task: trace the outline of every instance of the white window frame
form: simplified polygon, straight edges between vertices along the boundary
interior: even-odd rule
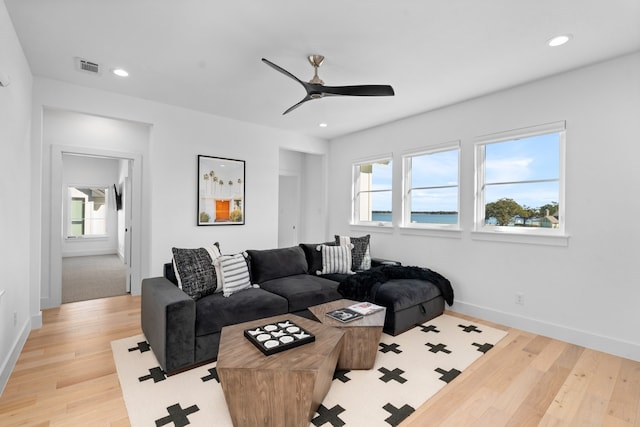
[[[352,163],[352,212],[351,225],[373,226],[382,227],[391,227],[393,223],[393,178],[389,189],[379,190],[374,190],[371,192],[390,192],[392,201],[391,208],[391,221],[363,221],[359,219],[360,215],[361,205],[359,196],[361,183],[360,182],[360,166],[374,163],[389,162],[391,165],[393,177],[393,157],[392,154],[388,154],[370,158],[357,160]]]
[[[66,209],[64,227],[64,235],[66,240],[99,240],[108,238],[110,230],[109,223],[110,211],[113,207],[111,200],[112,196],[112,192],[109,185],[67,184],[65,190],[65,199]],[[72,203],[72,197],[70,197],[69,192],[71,188],[91,188],[104,189],[105,191],[105,233],[103,234],[94,234],[75,236],[69,234],[71,225]]]
[[[511,241],[507,236],[523,236],[522,243],[536,243],[566,246],[568,243],[566,231],[566,222],[565,211],[566,205],[565,184],[566,121],[560,121],[530,127],[511,130],[482,136],[475,139],[476,191],[475,216],[473,238],[484,240]],[[559,187],[558,202],[559,228],[519,227],[495,226],[489,227],[485,225],[485,190],[484,186],[485,172],[485,147],[489,144],[531,137],[551,133],[560,133],[559,144],[559,162],[558,181]]]
[[[408,229],[427,229],[450,230],[460,230],[460,218],[461,214],[460,209],[461,202],[460,197],[460,175],[461,145],[459,140],[404,153],[402,158],[403,172],[402,189],[403,193],[402,204],[402,227]],[[411,223],[411,216],[412,211],[411,202],[411,191],[419,188],[412,188],[412,159],[419,156],[439,153],[448,151],[458,151],[457,178],[457,184],[453,185],[437,187],[438,188],[457,188],[457,210],[458,214],[457,223],[453,224],[417,223]],[[436,187],[428,187],[432,189]]]

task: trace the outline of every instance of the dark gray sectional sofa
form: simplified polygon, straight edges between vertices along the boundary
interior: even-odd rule
[[[315,274],[318,264],[318,255],[314,244],[302,244],[294,247],[264,250],[248,250],[251,282],[259,284],[259,288],[246,289],[227,297],[218,292],[195,300],[179,289],[171,264],[164,265],[164,277],[147,278],[142,281],[141,321],[143,331],[163,370],[169,375],[217,359],[221,328],[225,326],[287,313],[314,318],[306,308],[345,297],[338,289],[344,275],[319,276]],[[444,312],[444,299],[441,291],[428,281],[413,279],[396,279],[377,286],[375,302],[388,308],[384,331],[394,335],[437,316]],[[381,264],[374,259],[373,266]]]

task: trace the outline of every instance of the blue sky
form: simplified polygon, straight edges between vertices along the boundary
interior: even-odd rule
[[[542,179],[557,179],[559,172],[559,133],[554,133],[510,141],[500,142],[486,145],[485,179],[487,183],[513,182]],[[413,187],[439,186],[457,184],[458,150],[451,150],[413,158],[412,166]],[[559,186],[557,182],[549,183],[532,183],[512,185],[488,185],[485,196],[487,204],[505,197],[512,198],[520,204],[535,208],[553,202],[559,202]],[[412,191],[412,211],[457,211],[457,189],[416,190]],[[374,164],[373,189],[391,189],[392,169],[390,165]],[[391,193],[377,193],[373,199],[373,210],[391,210]]]

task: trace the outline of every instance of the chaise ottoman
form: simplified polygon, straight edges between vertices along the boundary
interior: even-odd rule
[[[448,279],[433,271],[425,268],[394,265],[383,265],[347,277],[341,281],[338,290],[345,298],[361,301],[368,301],[386,307],[386,314],[383,332],[395,336],[410,329],[416,325],[421,324],[443,314],[445,301],[448,305],[453,305],[453,290]]]

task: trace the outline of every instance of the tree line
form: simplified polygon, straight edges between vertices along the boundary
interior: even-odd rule
[[[558,208],[558,202],[552,202],[536,208],[529,207],[525,205],[522,206],[512,199],[508,198],[502,198],[495,202],[487,203],[485,209],[485,218],[487,219],[492,217],[496,219],[497,225],[502,226],[509,225],[513,218],[517,216],[525,220],[533,218],[540,218],[549,215],[557,214]]]

